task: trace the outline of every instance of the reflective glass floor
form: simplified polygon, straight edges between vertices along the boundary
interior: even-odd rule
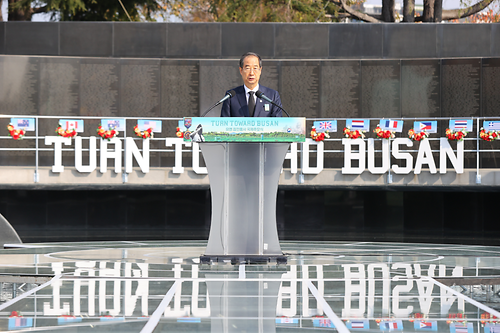
[[[0,251],[0,331],[83,332],[284,332],[336,331],[340,332],[371,331],[478,333],[500,332],[500,247],[418,244],[354,242],[282,242],[281,246],[288,259],[287,264],[238,264],[229,262],[201,264],[199,258],[204,252],[207,242],[101,242],[97,243],[59,243],[25,244]]]

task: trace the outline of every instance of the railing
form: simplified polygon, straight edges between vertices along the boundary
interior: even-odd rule
[[[12,156],[24,166],[34,166],[34,183],[39,181],[39,167],[51,165],[46,158],[41,158],[42,153],[54,152],[54,146],[45,145],[45,138],[49,136],[57,136],[54,130],[58,127],[59,119],[80,119],[85,121],[85,132],[77,134],[85,139],[95,136],[96,130],[101,119],[122,119],[126,122],[125,130],[120,132],[117,138],[123,141],[126,136],[134,137],[134,141],[142,141],[143,139],[135,136],[133,129],[138,120],[162,120],[162,132],[157,134],[151,140],[150,153],[165,154],[171,158],[179,147],[167,148],[165,144],[165,138],[176,138],[175,129],[182,118],[122,117],[56,116],[10,115],[0,115],[0,128],[6,135],[0,136],[0,166],[15,165],[16,161],[11,160]],[[413,121],[438,121],[438,133],[430,135],[428,139],[432,147],[432,153],[438,153],[440,148],[435,146],[444,135],[449,119],[472,119],[474,123],[474,130],[464,139],[465,143],[464,153],[467,158],[466,168],[476,169],[477,177],[476,182],[481,183],[480,170],[481,164],[485,164],[489,168],[497,168],[495,155],[489,155],[500,152],[500,149],[495,149],[494,143],[487,144],[478,136],[483,120],[500,120],[500,117],[431,117],[427,118],[389,118],[393,120],[404,120],[403,132],[395,134],[397,138],[408,138],[407,131],[413,127]],[[330,133],[331,138],[325,139],[323,143],[324,147],[325,159],[330,162],[328,167],[338,168],[342,167],[343,159],[337,155],[345,152],[342,143],[343,136],[342,131],[346,120],[351,118],[306,118],[307,122],[306,137],[308,137],[313,121],[326,120],[337,120],[338,128],[337,133]],[[11,118],[35,118],[35,132],[27,132],[23,140],[13,140],[7,133],[7,125]],[[380,118],[363,118],[370,120],[370,132],[366,132],[366,138],[371,138],[381,142],[371,131],[380,120]],[[417,153],[418,149],[408,149],[400,151],[413,154]],[[66,148],[63,145],[62,152],[75,152],[74,148]],[[160,167],[165,166],[159,158],[155,165]],[[184,149],[187,145],[180,152],[191,152],[191,149]],[[65,165],[71,166],[71,160],[66,160]],[[89,148],[83,147],[82,152],[88,152]],[[377,154],[382,150],[375,150]],[[303,151],[299,148],[298,153]],[[481,161],[484,156],[485,161]]]

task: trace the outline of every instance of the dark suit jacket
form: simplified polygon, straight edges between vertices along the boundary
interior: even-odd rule
[[[221,111],[221,117],[249,117],[248,107],[246,99],[244,86],[240,86],[234,89],[236,95],[224,102]],[[254,117],[282,117],[282,110],[265,100],[256,97],[256,104],[254,113]],[[263,92],[264,95],[281,107],[281,100],[278,92],[272,89],[260,85],[259,90]]]

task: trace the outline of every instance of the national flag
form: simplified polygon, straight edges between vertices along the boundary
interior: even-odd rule
[[[21,128],[29,127],[30,123],[29,125],[29,119],[18,119],[18,121],[17,126]]]
[[[104,129],[108,129],[110,130],[114,129],[118,131],[124,131],[125,129],[125,120],[123,119],[102,119],[101,121],[101,125],[102,125]]]
[[[319,125],[320,125],[319,128],[321,130],[330,130],[332,129],[332,125],[330,121],[321,121]]]
[[[298,320],[297,318],[283,317],[279,317],[281,318],[276,318],[276,323],[279,324],[298,324]]]
[[[11,118],[10,124],[11,123],[15,129],[22,129],[26,131],[35,131],[35,118]]]
[[[397,320],[399,321],[388,321],[380,323],[380,329],[383,331],[401,330],[403,329],[403,325],[401,320]]]
[[[454,120],[453,119],[449,121],[449,128],[453,130],[461,130],[472,131],[473,129],[473,123],[472,119],[466,120],[468,119],[464,119]]]
[[[455,333],[468,333],[468,327],[465,325],[455,325]]]
[[[33,325],[33,318],[17,317],[11,317],[9,318],[8,319],[8,329],[11,330],[15,330],[21,328],[25,328],[32,327]]]
[[[334,326],[330,319],[326,318],[314,318],[313,321],[313,326],[316,327],[328,327],[333,328]]]
[[[66,121],[65,125],[65,129],[67,130],[76,129],[74,130],[78,129],[78,122],[72,121]]]
[[[162,122],[159,120],[144,120],[140,119],[142,120],[138,120],[138,127],[140,131],[144,131],[149,129],[150,127],[154,133],[161,133],[162,129]],[[180,125],[179,127],[183,129],[185,124],[183,120],[182,119],[180,122],[181,127]]]
[[[398,327],[397,323],[395,322],[387,322],[383,324],[386,329],[397,329]]]
[[[318,133],[327,131],[330,132],[336,132],[337,130],[337,121],[335,120],[327,120],[323,121],[314,121],[313,125]]]
[[[486,324],[484,328],[484,332],[487,333],[500,333],[500,325],[490,324]]]
[[[364,126],[364,120],[352,120],[352,128],[355,129],[360,129],[364,128],[365,124]]]
[[[118,120],[109,120],[107,124],[109,129],[116,129],[120,127],[120,121]]]
[[[463,129],[461,128],[466,129],[467,127],[467,120],[456,120],[454,124],[455,129]]]
[[[432,129],[432,122],[421,122],[420,125],[420,130],[428,130]]]
[[[415,321],[414,326],[414,327],[417,330],[432,331],[437,331],[437,322],[435,321]]]
[[[413,129],[414,127],[415,132],[420,132],[425,131],[428,133],[437,133],[437,121],[415,121],[414,124]]]
[[[500,121],[484,121],[483,123],[483,127],[486,131],[493,130],[500,130]]]
[[[144,126],[148,127],[149,128],[155,129],[156,125],[156,121],[144,121]]]
[[[385,123],[385,127],[391,129],[396,129],[398,126],[398,121],[390,120],[386,120]]]
[[[319,319],[319,327],[332,327],[332,324],[330,319]]]
[[[364,322],[362,321],[352,321],[351,324],[351,328],[364,328]]]

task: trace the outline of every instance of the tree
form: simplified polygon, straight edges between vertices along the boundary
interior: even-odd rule
[[[403,5],[403,22],[440,22],[444,20],[455,20],[473,15],[480,12],[490,5],[495,0],[481,0],[474,4],[468,4],[468,6],[462,9],[443,10],[442,4],[442,0],[423,0],[424,8],[422,16],[415,16],[415,0],[404,0]],[[394,22],[390,13],[394,13],[394,0],[382,0],[382,16],[370,15],[361,12],[353,8],[343,0],[334,0],[335,2],[341,9],[350,14],[351,17],[362,21],[375,23],[390,22]]]
[[[27,21],[31,20],[32,15],[38,13],[52,13],[52,19],[58,18],[63,21],[140,21],[142,17],[148,20],[152,20],[153,13],[161,9],[160,5],[154,0],[9,0],[9,21]]]
[[[382,0],[382,15],[370,15],[362,12],[358,9],[363,0],[237,0],[159,0],[164,2],[166,6],[170,6],[172,14],[178,16],[184,21],[223,22],[306,22],[339,21],[345,18],[351,18],[371,23],[394,22],[399,21],[395,9],[395,0]],[[403,22],[440,22],[444,20],[455,20],[473,15],[481,11],[491,4],[495,0],[480,0],[476,3],[463,3],[465,8],[450,10],[443,10],[442,0],[424,0],[424,9],[421,17],[415,15],[415,0],[403,0]],[[475,1],[473,0],[461,0],[465,1]]]

